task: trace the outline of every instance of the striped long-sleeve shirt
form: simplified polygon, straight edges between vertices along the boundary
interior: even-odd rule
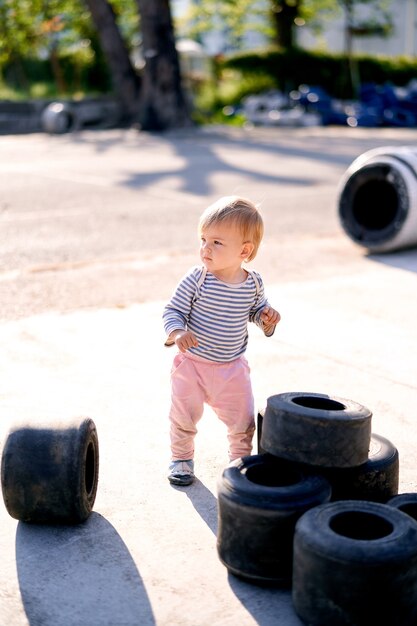
[[[207,271],[203,283],[199,286],[199,280],[202,275],[202,266],[195,266],[180,281],[170,301],[164,309],[163,318],[165,330],[168,337],[172,331],[179,329],[190,330],[195,334],[198,340],[198,347],[190,348],[190,352],[212,361],[227,362],[234,360],[244,353],[248,342],[248,321],[253,322],[263,329],[263,324],[260,318],[261,311],[268,303],[265,297],[263,282],[260,275],[252,270],[248,275],[246,281],[240,284],[231,284],[223,282]],[[274,330],[267,334],[272,335]]]

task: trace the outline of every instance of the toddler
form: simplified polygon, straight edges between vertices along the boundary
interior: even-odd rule
[[[176,345],[179,351],[174,358],[171,374],[171,407],[169,417],[172,460],[169,469],[168,479],[171,483],[182,486],[191,484],[194,479],[194,440],[205,403],[212,407],[218,417],[227,427],[230,461],[250,454],[255,427],[254,405],[249,366],[244,355],[248,341],[248,321],[253,322],[261,328],[266,336],[272,336],[281,315],[267,302],[261,277],[257,272],[244,269],[241,265],[255,257],[263,235],[263,221],[257,207],[245,198],[230,196],[220,199],[204,211],[199,221],[200,255],[203,266],[193,267],[181,280],[163,314],[164,325],[167,338],[165,345]]]

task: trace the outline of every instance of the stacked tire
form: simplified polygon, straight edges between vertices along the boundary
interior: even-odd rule
[[[231,573],[253,582],[288,586],[291,582],[293,546],[293,539],[296,522],[309,509],[330,500],[331,489],[327,480],[323,477],[294,468],[284,460],[277,459],[270,455],[261,454],[242,458],[234,462],[224,470],[218,485],[218,505],[219,519],[217,541],[218,552],[220,559]]]
[[[360,626],[378,621],[386,626],[406,626],[417,623],[417,501],[409,494],[398,503],[399,461],[398,452],[391,441],[371,432],[371,410],[355,402],[323,394],[294,392],[276,395],[268,399],[266,409],[258,414],[258,454],[238,460],[224,471],[218,485],[219,527],[217,546],[220,559],[231,573],[250,581],[292,585],[292,594],[295,610],[301,619],[312,626]]]
[[[384,503],[398,494],[399,480],[399,456],[397,448],[390,440],[376,433],[371,433],[369,441],[368,451],[364,462],[357,465],[341,467],[342,461],[336,460],[332,467],[330,456],[321,460],[326,462],[313,468],[329,481],[332,491],[331,500],[365,500]],[[281,442],[274,445],[277,435],[274,431],[274,422],[266,426],[270,432],[263,436],[265,410],[261,410],[257,417],[257,444],[259,453],[265,453],[272,448],[277,454],[281,449]],[[327,419],[332,419],[331,414],[323,415],[320,411],[316,431],[323,430]],[[331,399],[317,394],[301,394],[303,402],[308,403],[307,398],[317,402],[316,398],[322,398],[325,403]],[[300,394],[281,394],[279,402],[291,402],[292,397],[297,401]],[[313,469],[311,465],[301,463],[300,467],[305,471]],[[349,401],[333,398],[331,402],[346,403]],[[352,436],[344,443],[353,445]],[[296,456],[300,459],[301,453],[297,451]],[[277,401],[275,396],[270,402]],[[369,440],[366,432],[364,439]],[[288,456],[288,450],[283,452]]]
[[[308,511],[298,522],[294,538],[294,556],[292,598],[296,612],[303,622],[312,626],[368,626],[373,623],[388,626],[414,626],[417,622],[417,524],[411,517],[392,506],[373,502],[348,500],[330,503]]]
[[[369,410],[355,403],[317,394],[290,393],[269,397],[262,428],[262,446],[266,453],[246,457],[235,462],[224,471],[218,485],[219,526],[217,544],[220,559],[232,573],[250,580],[281,585],[292,582],[293,538],[297,521],[307,510],[330,501],[332,491],[330,482],[320,469],[325,466],[351,467],[365,462],[368,455],[371,426],[371,414]]]

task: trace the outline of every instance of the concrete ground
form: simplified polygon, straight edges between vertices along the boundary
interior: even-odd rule
[[[186,267],[198,261],[194,237],[196,215],[213,197],[236,192],[263,198],[268,236],[254,266],[264,274],[270,301],[282,313],[282,322],[270,340],[251,327],[248,353],[258,408],[264,407],[268,396],[287,391],[317,392],[355,400],[373,410],[373,432],[385,436],[397,446],[400,456],[400,492],[416,491],[415,460],[417,429],[414,411],[417,387],[417,249],[384,255],[368,255],[348,241],[338,224],[334,202],[339,178],[354,157],[375,145],[416,144],[417,132],[346,129],[260,129],[251,133],[233,130],[232,136],[196,131],[195,135],[143,136],[113,131],[58,137],[35,136],[1,139],[3,202],[17,211],[3,211],[0,222],[3,233],[3,269],[0,276],[4,321],[0,323],[0,438],[2,443],[11,424],[22,421],[65,420],[81,414],[94,418],[100,439],[100,481],[94,511],[86,523],[76,527],[35,526],[17,522],[0,506],[0,623],[10,626],[253,626],[300,626],[288,590],[261,588],[232,577],[218,559],[216,549],[216,485],[228,455],[224,428],[207,409],[196,440],[196,482],[188,488],[173,488],[166,479],[168,440],[169,370],[174,351],[163,347],[161,312],[167,296]],[[154,213],[141,218],[150,236],[134,254],[125,232],[126,255],[76,250],[81,257],[64,262],[48,243],[48,258],[42,258],[43,240],[64,243],[76,227],[63,219],[89,212],[89,220],[102,210],[102,220],[108,219],[108,206],[130,201],[118,179],[132,168],[133,149],[142,143],[148,158],[136,163],[134,190]],[[83,207],[82,193],[86,184],[97,186],[96,205]],[[43,198],[38,210],[51,213],[51,220],[27,213],[39,193]],[[180,147],[195,176],[188,178],[177,164]],[[132,285],[146,286],[148,297],[139,298]],[[63,182],[61,198],[49,181]],[[172,179],[157,176],[163,169],[171,172]],[[163,220],[157,212],[158,206],[165,210]],[[21,172],[27,172],[25,191]],[[302,221],[296,211],[302,203]]]

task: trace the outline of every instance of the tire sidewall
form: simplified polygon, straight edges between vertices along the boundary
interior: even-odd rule
[[[368,460],[362,465],[352,468],[322,468],[323,475],[327,478],[332,486],[332,500],[346,500],[350,499],[367,500],[384,503],[398,493],[399,479],[399,456],[397,448],[387,439],[373,432],[371,439]]]
[[[298,470],[294,471],[286,462],[275,459],[269,455],[254,455],[237,460],[225,469],[218,483],[218,520],[217,549],[219,558],[229,571],[235,575],[259,584],[268,584],[288,586],[291,582],[293,541],[295,525],[300,516],[311,507],[329,501],[331,493],[330,485],[322,476],[306,477]],[[283,472],[289,471],[294,482],[288,485],[278,486],[267,486],[252,482],[249,478],[251,473],[259,469],[268,472],[279,469]]]
[[[405,514],[384,504],[362,501],[344,501],[322,505],[305,513],[297,522],[294,538],[294,560],[292,586],[293,605],[298,616],[312,626],[321,626],[328,624],[334,626],[367,626],[378,623],[387,626],[414,626],[417,622],[417,524]],[[334,531],[331,527],[338,515],[353,513],[378,516],[388,528],[392,525],[392,532],[377,534],[369,540],[344,535]]]
[[[408,555],[417,557],[417,522],[410,523],[409,516],[394,508],[384,504],[365,501],[351,500],[345,500],[332,503],[328,503],[315,507],[304,514],[297,523],[295,534],[295,541],[302,537],[303,544],[318,554],[329,555],[333,561],[340,563],[356,563],[363,567],[364,561],[364,551],[366,551],[366,565],[385,563],[390,560],[395,561]],[[387,536],[369,541],[361,541],[340,535],[330,528],[335,516],[356,512],[377,516],[382,518],[392,525],[392,532]]]
[[[248,506],[262,507],[274,510],[287,509],[290,505],[296,509],[308,506],[311,501],[316,501],[317,496],[325,494],[330,498],[331,490],[326,478],[318,474],[304,471],[302,467],[266,453],[241,458],[231,464],[224,470],[218,485],[219,494],[241,504]],[[269,473],[283,472],[291,476],[292,481],[290,485],[274,486],[268,486],[253,482],[249,478],[251,471],[261,466]]]
[[[72,524],[84,521],[91,512],[95,499],[98,480],[98,439],[94,422],[89,418],[74,419],[69,423],[26,425],[12,429],[7,438],[2,452],[1,475],[3,498],[9,514],[16,519],[27,522],[40,523]]]
[[[74,463],[71,469],[71,478],[70,485],[72,485],[73,491],[72,500],[74,504],[73,515],[73,522],[78,523],[85,521],[91,513],[95,501],[98,484],[99,462],[99,446],[96,426],[92,419],[85,418],[76,431],[74,441],[73,455]]]
[[[371,433],[371,411],[359,403],[342,398],[314,393],[291,392],[276,395],[268,398],[262,424],[261,448],[274,455],[296,462],[326,467],[355,467],[367,462]],[[302,400],[318,405],[322,404],[321,408],[299,404]],[[335,409],[325,409],[326,405]]]

